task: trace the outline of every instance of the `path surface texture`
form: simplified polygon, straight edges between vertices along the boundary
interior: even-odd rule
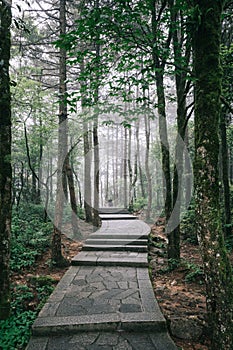
[[[43,308],[33,325],[33,335],[28,345],[27,350],[142,350],[173,350],[177,349],[167,332],[166,323],[164,318],[155,299],[148,272],[147,249],[147,238],[150,231],[149,226],[135,217],[116,209],[101,210],[102,226],[98,231],[90,235],[86,241],[81,252],[72,260],[72,265],[61,280]]]

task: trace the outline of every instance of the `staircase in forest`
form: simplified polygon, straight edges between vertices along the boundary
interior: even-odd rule
[[[167,332],[166,323],[155,298],[148,272],[147,245],[147,239],[150,232],[150,227],[135,216],[128,213],[125,209],[117,208],[101,208],[99,212],[102,222],[101,228],[90,236],[84,243],[82,251],[75,256],[69,269],[59,283],[40,313],[32,328],[33,334],[26,350],[77,350],[173,350],[177,349]]]

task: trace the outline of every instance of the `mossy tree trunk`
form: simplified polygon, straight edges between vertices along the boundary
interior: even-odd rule
[[[227,255],[222,231],[219,200],[219,170],[218,166],[219,148],[219,131],[221,80],[221,70],[219,62],[220,48],[221,20],[223,1],[217,0],[194,0],[194,6],[196,17],[196,27],[193,33],[193,44],[194,68],[196,80],[195,87],[195,162],[194,166],[196,203],[197,232],[203,261],[206,285],[206,299],[211,338],[211,350],[229,350],[233,348],[233,281],[231,265]]]
[[[11,164],[11,103],[10,88],[9,65],[11,41],[10,35],[11,17],[11,1],[0,1],[0,63],[0,128],[0,320],[8,318],[10,311],[10,282],[9,271],[10,249],[11,217],[11,183],[12,179]]]
[[[220,128],[221,142],[221,154],[222,176],[223,191],[224,211],[224,221],[225,227],[224,229],[226,238],[230,238],[232,237],[231,216],[231,207],[230,202],[231,204],[230,193],[229,177],[228,172],[229,168],[228,153],[227,137],[226,126],[226,111],[223,110],[221,116]]]

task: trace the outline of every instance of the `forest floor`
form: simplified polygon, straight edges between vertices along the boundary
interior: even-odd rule
[[[150,256],[150,265],[152,269],[152,278],[154,290],[156,298],[165,317],[170,325],[171,336],[179,349],[188,350],[209,350],[209,341],[206,330],[206,316],[205,289],[200,252],[199,251],[198,245],[192,244],[186,241],[181,243],[181,264],[173,270],[169,270],[166,255],[167,238],[163,232],[164,228],[163,224],[159,226],[155,225],[152,226]]]
[[[153,285],[156,297],[164,315],[169,320],[174,319],[183,320],[191,317],[203,321],[205,317],[205,296],[203,278],[200,273],[201,260],[197,246],[187,243],[182,244],[181,255],[184,263],[171,272],[167,267],[167,262],[165,257],[166,245],[166,238],[163,232],[163,226],[158,226],[154,225],[152,228],[152,238],[157,242],[157,246],[152,246],[151,251],[151,268]],[[47,251],[44,255],[39,258],[33,268],[23,270],[19,273],[12,274],[12,283],[17,284],[24,284],[33,289],[33,276],[50,276],[56,283],[60,280],[68,268],[50,268],[50,251]],[[208,350],[208,338],[192,341],[188,339],[182,339],[172,336],[179,349],[186,350]],[[62,235],[63,252],[64,256],[70,261],[82,248],[82,243],[75,241]],[[90,232],[90,227],[84,223],[81,223],[81,229],[87,236]],[[33,301],[30,304],[30,309],[35,309],[38,302],[36,295]],[[187,283],[187,276],[191,279]]]

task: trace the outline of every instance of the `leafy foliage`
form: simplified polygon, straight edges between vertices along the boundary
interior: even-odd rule
[[[184,239],[194,244],[198,244],[197,236],[196,232],[195,217],[195,206],[194,201],[192,201],[181,222],[180,229],[181,229],[181,233]]]
[[[33,276],[24,284],[15,284],[11,286],[11,316],[5,321],[0,321],[0,349],[5,350],[18,350],[25,349],[31,335],[31,326],[40,310],[53,290],[55,282],[51,277],[45,276]],[[49,244],[52,227],[52,223],[44,223],[43,218],[43,208],[38,205],[21,205],[18,210],[13,209],[12,240],[11,271],[16,272],[35,264],[36,258],[44,252],[48,248]]]
[[[36,318],[38,313],[46,301],[48,297],[54,289],[54,281],[50,279],[44,279],[44,285],[40,287],[40,283],[35,284],[34,288],[30,287],[26,285],[18,285],[12,286],[12,304],[11,302],[12,311],[11,316],[5,321],[0,321],[0,331],[1,335],[0,342],[0,348],[4,350],[19,350],[24,349],[28,342],[31,335],[31,326]],[[38,299],[38,305],[36,308],[33,300]]]
[[[14,211],[13,214],[12,227],[11,268],[12,271],[18,271],[26,267],[32,266],[35,262],[37,257],[43,253],[50,243],[50,236],[52,228],[52,223],[43,223],[43,209],[41,206],[31,205],[27,205],[27,211],[24,206],[21,206],[18,211]]]

